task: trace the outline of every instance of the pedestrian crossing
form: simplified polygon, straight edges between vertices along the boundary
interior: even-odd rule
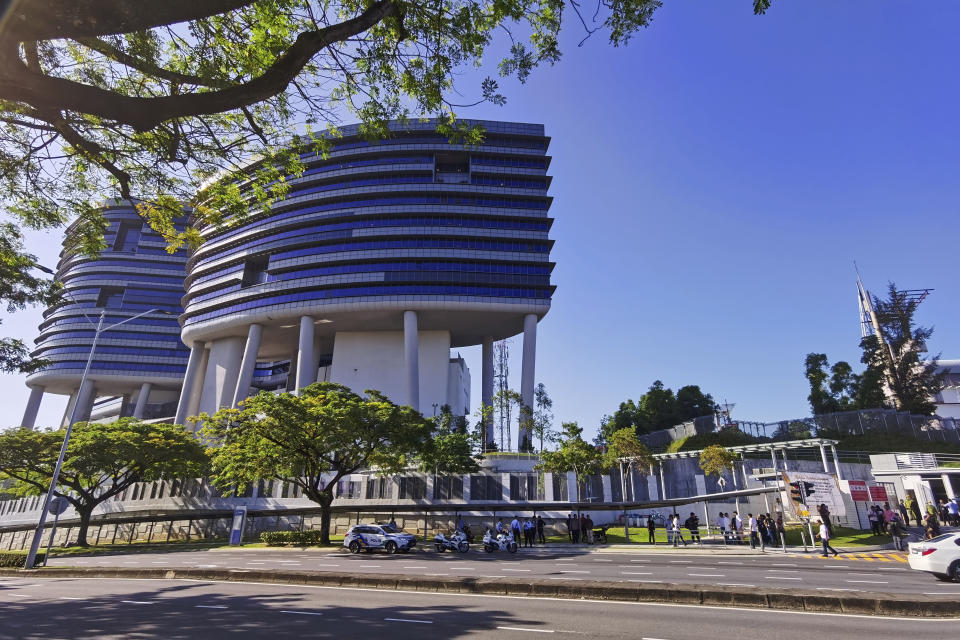
[[[820,553],[812,554],[805,554],[804,557],[809,558],[818,558],[826,560],[861,560],[869,562],[892,562],[907,563],[907,553],[898,551],[892,551],[888,552],[872,552],[866,553],[843,552],[838,556],[831,556],[825,559]]]

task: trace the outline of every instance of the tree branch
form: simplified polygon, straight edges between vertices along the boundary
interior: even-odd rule
[[[41,110],[58,109],[96,116],[128,125],[139,131],[147,131],[172,118],[221,113],[257,103],[281,93],[317,52],[334,43],[364,32],[387,17],[401,15],[401,10],[394,0],[379,0],[358,16],[318,31],[303,32],[283,55],[261,75],[247,82],[216,91],[146,98],[119,95],[110,91],[60,78],[45,76],[34,72],[18,61],[9,60],[0,67],[0,99],[29,104]]]
[[[227,12],[253,4],[257,0],[166,0],[145,4],[144,0],[13,0],[4,19],[3,39],[17,41],[91,37],[126,33],[196,20]]]
[[[125,66],[153,77],[175,83],[220,88],[228,87],[230,83],[205,80],[197,76],[181,73],[167,69],[147,60],[133,56],[115,47],[106,41],[95,38],[78,38],[77,42]]]

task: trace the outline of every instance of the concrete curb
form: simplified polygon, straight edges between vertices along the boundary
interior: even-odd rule
[[[956,617],[959,605],[957,600],[932,600],[920,596],[880,594],[874,596],[834,595],[802,590],[764,589],[678,584],[641,584],[594,581],[563,581],[536,579],[451,578],[447,577],[270,570],[175,569],[151,568],[69,568],[50,567],[34,570],[0,568],[0,576],[51,578],[168,579],[263,583],[394,590],[601,600],[652,603],[673,603],[725,607],[737,607],[845,614],[939,618]]]

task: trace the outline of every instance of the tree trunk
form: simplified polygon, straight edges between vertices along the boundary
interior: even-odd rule
[[[89,546],[87,539],[87,534],[90,523],[92,512],[95,506],[74,507],[80,518],[80,521],[76,545],[84,547]]]
[[[332,496],[322,496],[316,501],[320,504],[321,510],[321,544],[326,545],[330,545],[330,526],[331,512]]]

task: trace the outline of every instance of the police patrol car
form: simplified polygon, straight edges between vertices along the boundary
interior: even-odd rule
[[[343,545],[349,549],[351,553],[358,553],[362,550],[384,549],[388,553],[395,553],[399,551],[407,554],[416,544],[416,537],[410,534],[394,531],[388,526],[370,524],[368,525],[355,525],[350,528],[344,538]]]

